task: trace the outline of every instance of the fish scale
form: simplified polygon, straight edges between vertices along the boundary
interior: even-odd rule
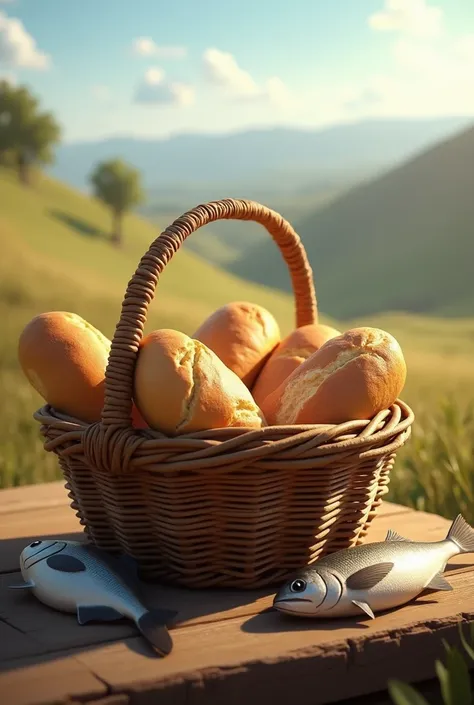
[[[58,610],[75,613],[80,624],[85,624],[92,621],[113,621],[126,617],[134,621],[139,630],[159,654],[163,656],[171,652],[173,644],[166,625],[175,618],[177,613],[167,609],[148,610],[135,593],[137,585],[135,562],[126,557],[115,557],[98,549],[92,544],[70,541],[36,540],[23,550],[20,557],[20,567],[25,583],[9,587],[19,589],[28,589],[43,603]]]
[[[296,572],[292,578],[284,584],[275,596],[273,606],[280,611],[300,616],[326,618],[351,616],[363,613],[374,619],[374,612],[386,610],[406,603],[418,596],[424,589],[441,590],[452,590],[451,586],[442,574],[448,561],[459,553],[474,553],[474,531],[459,514],[452,524],[445,539],[434,542],[414,542],[401,536],[393,530],[389,530],[385,541],[366,544],[349,549],[344,549],[328,555]]]

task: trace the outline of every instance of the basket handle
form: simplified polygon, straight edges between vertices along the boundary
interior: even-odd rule
[[[198,206],[182,215],[157,237],[141,260],[135,273],[129,282],[122,305],[121,315],[113,337],[106,373],[105,386],[105,401],[102,413],[102,425],[131,427],[132,396],[134,368],[139,345],[142,338],[148,308],[153,298],[160,275],[170,259],[190,234],[208,223],[223,219],[247,220],[256,222],[264,226],[278,246],[289,269],[295,300],[297,327],[317,322],[318,318],[317,305],[311,267],[300,239],[290,224],[278,213],[256,202],[237,199],[225,199]]]

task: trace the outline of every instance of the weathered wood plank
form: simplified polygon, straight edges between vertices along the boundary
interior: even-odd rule
[[[0,602],[0,669],[2,662],[8,659],[12,659],[41,653],[42,649],[42,644],[35,639],[30,635],[27,635],[4,620],[6,618]]]
[[[15,571],[19,569],[19,556],[24,547],[36,539],[57,538],[61,537],[67,540],[86,540],[83,530],[73,510],[67,506],[58,506],[49,508],[36,510],[32,512],[22,512],[0,515],[0,573]]]
[[[58,703],[66,703],[76,697],[82,700],[91,699],[96,700],[108,693],[107,685],[94,675],[90,668],[71,656],[66,656],[52,661],[45,661],[38,664],[35,659],[26,659],[18,663],[11,670],[0,673],[0,686],[1,702],[7,705],[52,705]]]
[[[11,573],[0,577],[0,618],[5,620],[28,638],[32,639],[38,645],[37,649],[38,653],[68,649],[79,646],[87,646],[92,645],[136,635],[137,631],[133,624],[127,621],[114,623],[110,623],[106,625],[94,623],[82,626],[78,623],[75,615],[65,614],[48,607],[39,602],[35,596],[26,591],[10,590],[8,585],[22,583],[21,573]],[[0,660],[0,670],[2,665]]]
[[[311,692],[313,704],[334,702],[385,688],[388,675],[413,681],[434,677],[433,662],[439,654],[441,636],[453,641],[462,614],[474,621],[474,556],[458,556],[448,567],[447,576],[455,591],[432,593],[398,610],[378,616],[374,621],[339,620],[330,622],[290,619],[270,609],[275,590],[247,591],[195,591],[156,585],[143,585],[144,599],[149,606],[163,606],[179,610],[179,622],[173,633],[175,648],[167,659],[156,659],[130,622],[79,626],[74,615],[65,615],[45,607],[31,594],[7,589],[9,584],[22,580],[17,568],[21,549],[37,537],[84,538],[76,516],[69,506],[63,483],[53,483],[42,497],[29,490],[21,500],[21,488],[11,492],[11,511],[7,509],[0,492],[0,573],[0,641],[14,645],[12,652],[0,651],[0,693],[8,692],[8,705],[39,705],[89,699],[102,699],[106,705],[155,703],[159,697],[160,705],[184,703],[191,705],[255,702],[270,698],[276,703],[292,701],[298,691]],[[383,540],[389,527],[414,540],[438,540],[445,537],[451,522],[440,517],[385,503],[369,532],[368,541]]]
[[[147,691],[150,695],[150,703],[164,692],[174,702],[217,704],[236,705],[242,701],[284,703],[291,702],[297,692],[311,692],[312,705],[328,703],[384,689],[389,676],[414,681],[434,678],[434,660],[443,653],[441,638],[457,643],[457,630],[463,614],[469,621],[474,621],[473,573],[449,576],[455,591],[427,595],[404,608],[380,615],[374,621],[362,620],[313,621],[289,619],[271,610],[248,618],[244,616],[211,624],[198,624],[173,631],[175,647],[171,655],[159,665],[153,661],[141,639],[132,639],[80,653],[76,658],[89,667],[116,692],[127,690]]]
[[[416,680],[418,675],[412,672],[413,650],[406,640],[410,636],[415,647],[423,650],[423,662],[419,677],[428,678],[442,635],[452,639],[462,612],[474,619],[473,574],[459,573],[458,568],[450,573],[449,579],[455,590],[451,593],[432,593],[401,609],[379,616],[373,622],[292,620],[268,609],[274,593],[255,598],[254,593],[195,591],[147,586],[149,601],[180,609],[182,622],[173,632],[175,648],[171,656],[162,661],[154,658],[141,638],[131,637],[136,632],[129,623],[79,626],[73,616],[58,613],[40,604],[31,595],[5,590],[6,584],[19,573],[1,577],[0,604],[18,629],[41,643],[40,650],[57,662],[57,651],[83,647],[74,657],[117,692],[135,690],[140,692],[140,704],[147,693],[168,702],[200,703],[205,694],[205,703],[233,702],[231,694],[236,687],[242,697],[252,698],[252,692],[241,692],[242,688],[255,689],[264,697],[277,698],[282,688],[286,698],[290,698],[292,689],[284,691],[286,681],[311,684],[319,681],[346,682],[350,675],[350,687],[315,696],[314,703],[330,702],[386,687],[379,662],[388,661],[390,673]],[[421,513],[419,519],[404,517],[403,528],[407,537],[420,538],[429,530],[435,540],[445,535],[449,521]],[[371,540],[380,538],[391,524],[390,517],[380,517],[378,531],[372,531]],[[11,669],[12,660],[3,661],[3,669]],[[158,593],[169,594],[167,602],[158,598]],[[22,662],[15,659],[19,679]],[[58,661],[58,670],[62,677],[62,660]],[[378,681],[374,683],[372,671],[378,673]],[[118,640],[106,645],[100,642]]]
[[[129,636],[136,632],[126,623],[80,627],[73,616],[63,615],[43,606],[30,594],[7,589],[9,584],[21,581],[20,573],[0,575],[0,614],[8,615],[9,622],[26,633],[42,633],[48,623],[51,628],[43,634],[49,645],[52,639],[57,648],[69,648],[78,644],[91,643]],[[159,585],[141,585],[145,603],[151,607],[162,606],[179,611],[179,626],[208,622],[215,622],[225,619],[254,614],[271,606],[274,590],[266,589],[257,591],[217,590],[197,591]],[[428,540],[436,540],[445,536],[450,522],[440,517],[423,513],[403,515],[403,530],[409,538],[423,540],[428,536]],[[382,515],[373,523],[367,541],[382,540],[390,527],[394,526],[394,516]],[[453,560],[449,567],[458,569],[463,565],[469,569],[474,563],[474,556],[461,556]],[[16,545],[19,550],[13,557],[17,568],[19,552],[30,541],[24,539]]]
[[[65,506],[68,502],[67,491],[62,480],[55,482],[4,489],[0,491],[0,514],[11,513],[21,511],[30,511],[37,508],[43,508],[60,505]]]
[[[29,511],[14,512],[10,514],[7,513],[0,515],[0,539],[27,537],[34,535],[37,537],[46,534],[50,535],[55,533],[76,532],[83,530],[76,515],[72,508],[64,504],[51,507],[39,508]]]

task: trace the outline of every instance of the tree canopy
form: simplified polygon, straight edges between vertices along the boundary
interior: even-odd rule
[[[43,164],[50,163],[53,158],[53,147],[59,142],[61,135],[61,129],[52,113],[41,110],[39,100],[24,86],[17,87],[5,81],[0,81],[0,154],[4,163],[12,162],[17,166],[20,179],[26,184],[29,180],[29,167],[34,164]]]
[[[140,172],[120,159],[115,159],[99,163],[92,172],[90,179],[93,190],[95,196],[106,204],[112,211],[114,222],[112,239],[117,244],[121,244],[122,238],[122,220],[125,213],[143,200],[144,196],[142,188]]]

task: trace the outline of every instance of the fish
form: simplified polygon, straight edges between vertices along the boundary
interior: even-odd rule
[[[402,536],[393,530],[389,530],[384,541],[370,543],[334,552],[295,572],[275,594],[272,606],[280,612],[302,617],[327,618],[349,617],[357,615],[375,619],[375,613],[391,609],[410,602],[426,589],[437,591],[448,591],[454,589],[443,575],[447,562],[455,555],[474,552],[474,530],[459,513],[452,523],[445,539],[435,542],[416,542]]]
[[[52,540],[35,540],[23,549],[20,556],[20,568],[24,582],[17,585],[9,585],[11,589],[28,589],[45,605],[64,612],[76,613],[80,625],[95,621],[109,622],[125,618],[132,620],[142,635],[159,655],[166,656],[172,651],[173,643],[168,627],[178,615],[176,611],[165,609],[150,610],[146,608],[136,594],[137,578],[137,565],[133,559],[124,555],[117,557],[100,550],[93,544],[74,541]]]

